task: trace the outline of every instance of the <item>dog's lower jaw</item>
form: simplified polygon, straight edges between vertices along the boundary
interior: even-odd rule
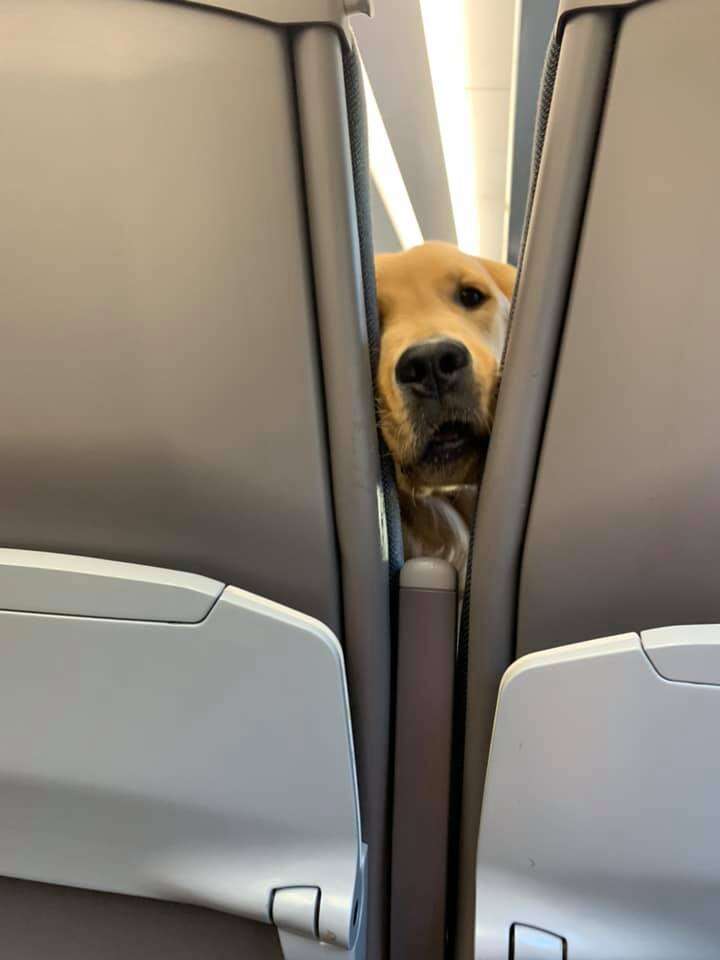
[[[430,462],[419,459],[410,465],[399,466],[396,474],[400,491],[413,499],[433,495],[443,496],[454,493],[469,486],[477,487],[481,472],[481,463],[483,458],[479,448],[468,448],[455,462]]]

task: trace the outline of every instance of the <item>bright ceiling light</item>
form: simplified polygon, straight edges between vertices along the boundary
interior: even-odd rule
[[[464,0],[420,0],[420,5],[436,108],[458,242],[461,248],[471,253],[480,253],[480,246],[476,172],[476,156],[473,120],[465,87],[465,19]]]
[[[423,236],[398,163],[367,74],[363,65],[362,70],[368,120],[369,158],[372,177],[384,204],[391,222],[403,249],[418,245],[423,242]]]

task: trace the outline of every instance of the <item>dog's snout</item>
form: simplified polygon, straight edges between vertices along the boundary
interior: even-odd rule
[[[457,388],[471,363],[470,353],[464,345],[455,340],[442,340],[419,344],[405,350],[396,365],[396,378],[398,383],[410,390],[418,397],[437,397],[448,393]]]

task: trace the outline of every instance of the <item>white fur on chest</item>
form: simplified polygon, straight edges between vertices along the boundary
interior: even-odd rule
[[[464,591],[470,545],[470,525],[474,512],[477,490],[473,487],[462,491],[445,494],[441,492],[420,497],[415,502],[414,509],[423,512],[423,524],[419,525],[412,522],[412,517],[403,523],[405,558],[430,557],[445,559],[453,565],[458,573],[458,590],[461,597]],[[416,533],[420,526],[426,535]]]

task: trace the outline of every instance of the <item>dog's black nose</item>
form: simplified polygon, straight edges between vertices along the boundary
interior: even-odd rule
[[[455,340],[441,340],[423,343],[409,348],[402,354],[396,366],[396,378],[399,384],[406,387],[419,397],[438,397],[448,393],[458,387],[471,361],[470,353],[465,346]]]

